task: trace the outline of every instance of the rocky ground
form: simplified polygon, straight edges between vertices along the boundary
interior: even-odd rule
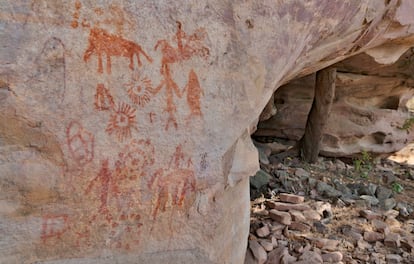
[[[251,180],[251,220],[249,242],[245,263],[408,263],[414,263],[414,166],[394,162],[384,157],[374,157],[364,152],[360,157],[344,159],[320,158],[316,164],[307,164],[282,152],[288,148],[289,142],[260,143],[255,141],[260,153],[261,170]]]

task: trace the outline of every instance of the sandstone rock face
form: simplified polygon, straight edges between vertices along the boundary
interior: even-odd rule
[[[383,44],[412,45],[412,6],[409,1],[305,1],[206,1],[202,3],[189,1],[89,1],[4,0],[0,4],[0,209],[0,263],[243,263],[249,227],[249,176],[258,170],[258,154],[250,139],[261,111],[277,87],[297,76],[307,74],[360,52]]]
[[[409,49],[402,55],[398,61],[390,65],[378,64],[375,59],[366,54],[361,54],[348,59],[334,65],[338,70],[336,82],[336,93],[331,112],[322,141],[321,154],[329,156],[345,156],[358,153],[364,150],[376,153],[389,153],[400,149],[414,139],[414,131],[410,121],[412,117],[410,103],[414,95],[412,73],[413,50]],[[275,104],[279,112],[270,119],[259,124],[257,135],[269,135],[298,140],[302,137],[313,99],[315,78],[313,74],[293,81],[279,88],[275,94]]]

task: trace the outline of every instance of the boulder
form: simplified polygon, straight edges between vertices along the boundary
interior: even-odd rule
[[[414,45],[413,8],[410,0],[372,1],[313,0],[251,1],[208,0],[201,3],[192,1],[113,1],[67,0],[57,1],[3,0],[0,4],[0,178],[0,263],[243,263],[249,230],[249,179],[259,168],[257,151],[250,138],[262,111],[277,88],[298,76],[304,76],[354,55],[376,47]],[[378,49],[376,56],[382,60],[388,59]]]

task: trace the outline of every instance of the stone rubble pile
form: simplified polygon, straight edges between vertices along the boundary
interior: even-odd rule
[[[252,202],[251,232],[249,238],[249,244],[245,264],[256,263],[316,263],[412,263],[414,259],[414,220],[410,219],[403,222],[398,220],[399,212],[395,210],[378,212],[373,210],[357,208],[344,208],[334,207],[328,202],[309,200],[305,201],[304,196],[282,193],[270,199],[259,198]]]
[[[364,174],[349,162],[322,158],[315,164],[306,164],[294,157],[287,157],[278,161],[271,151],[259,147],[259,152],[270,161],[266,164],[261,162],[261,169],[251,180],[251,221],[249,241],[245,263],[389,263],[414,263],[414,217],[412,204],[414,185],[412,168],[394,163],[385,159],[373,160],[368,175]],[[400,195],[394,187],[393,182],[405,187]],[[268,143],[260,146],[272,144]]]

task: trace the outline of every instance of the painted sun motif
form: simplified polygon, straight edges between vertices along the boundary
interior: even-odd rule
[[[109,135],[115,134],[118,139],[122,142],[126,139],[131,137],[131,129],[137,129],[136,126],[135,113],[136,109],[132,108],[129,104],[122,103],[118,105],[118,106],[115,112],[111,114],[110,120],[108,125],[106,129]]]
[[[151,80],[146,77],[140,78],[137,73],[132,77],[132,81],[129,83],[125,84],[128,88],[128,95],[132,102],[137,105],[142,107],[144,106],[150,101],[153,94],[153,89]]]

